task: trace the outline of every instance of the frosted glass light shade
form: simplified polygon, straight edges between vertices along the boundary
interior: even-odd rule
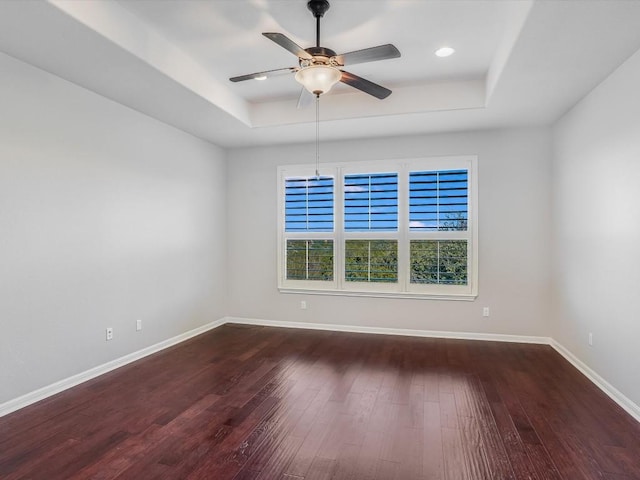
[[[340,80],[342,73],[336,68],[330,66],[320,65],[313,65],[299,69],[294,78],[307,89],[311,94],[320,95],[326,93]]]

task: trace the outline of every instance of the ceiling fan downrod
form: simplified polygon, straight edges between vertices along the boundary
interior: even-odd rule
[[[307,8],[311,11],[313,15],[316,19],[316,47],[320,47],[320,20],[326,12],[330,7],[329,0],[309,0],[307,4]]]

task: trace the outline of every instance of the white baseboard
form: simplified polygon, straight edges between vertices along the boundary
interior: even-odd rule
[[[54,383],[4,403],[0,405],[0,417],[8,414],[51,396],[73,387],[118,368],[177,344],[208,331],[218,327],[226,323],[224,318],[209,323],[197,328],[132,353]]]
[[[182,342],[227,323],[262,326],[333,331],[438,338],[542,344],[551,346],[640,423],[640,407],[610,384],[558,342],[549,337],[480,333],[401,329],[345,325],[279,321],[238,317],[225,317],[218,320],[153,345],[34,391],[0,405],[0,417],[20,409],[125,365]]]
[[[232,323],[252,325],[291,328],[334,331],[357,333],[379,334],[435,338],[494,341],[522,343],[549,344],[551,339],[547,337],[481,333],[456,332],[389,328],[383,327],[373,327],[333,324],[327,324],[300,322],[276,321],[270,320],[236,317],[225,317],[226,323]]]
[[[618,390],[577,357],[565,347],[553,339],[551,339],[550,345],[561,355],[613,400],[622,408],[640,423],[640,406],[635,403]]]

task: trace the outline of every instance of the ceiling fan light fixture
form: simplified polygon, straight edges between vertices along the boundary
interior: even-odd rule
[[[266,75],[263,75],[259,76],[253,78],[258,81],[263,81],[267,79],[267,76]]]
[[[332,87],[342,78],[342,72],[338,69],[334,67],[326,65],[312,65],[310,66],[304,67],[297,71],[295,76],[295,80],[302,84],[306,90],[315,95],[320,95],[329,92]]]

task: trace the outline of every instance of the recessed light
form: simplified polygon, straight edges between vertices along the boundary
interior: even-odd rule
[[[440,48],[434,52],[436,56],[441,57],[447,57],[451,55],[455,52],[455,49],[454,49],[450,47],[443,47],[441,48]]]
[[[263,81],[267,79],[267,76],[265,75],[261,76],[255,77],[253,78],[258,81]]]

